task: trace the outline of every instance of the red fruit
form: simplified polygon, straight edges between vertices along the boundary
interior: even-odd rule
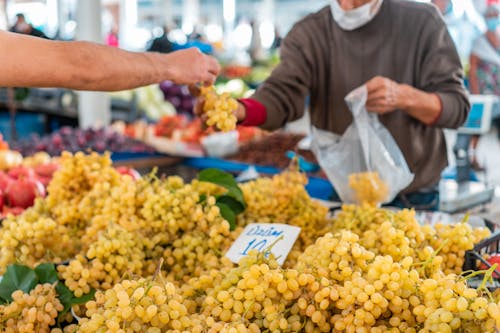
[[[34,170],[37,175],[42,177],[51,178],[55,172],[60,168],[59,164],[55,163],[46,163],[48,164],[43,164],[35,166]]]
[[[118,166],[120,167],[116,167],[116,169],[120,174],[124,175],[128,175],[132,177],[132,179],[137,180],[141,178],[141,177],[138,171],[132,168],[131,168],[124,166]]]
[[[45,186],[43,187],[47,187],[48,186],[52,179],[52,177],[49,177],[39,176],[38,175],[37,180]]]
[[[18,207],[10,207],[4,206],[2,210],[2,214],[3,216],[7,216],[9,214],[15,215],[15,216],[19,215],[24,212],[24,208]]]
[[[0,172],[0,190],[4,193],[9,185],[13,182],[13,179],[6,174],[5,172],[1,171]]]
[[[34,170],[32,168],[28,168],[23,166],[19,166],[13,168],[9,170],[8,174],[11,178],[16,179],[22,179],[20,178],[30,179],[34,178],[35,174]]]
[[[0,211],[2,211],[4,207],[4,194],[2,190],[0,190]]]
[[[497,264],[496,270],[500,272],[500,253],[496,253],[498,254],[493,254],[486,260],[490,265]],[[487,270],[488,268],[485,264],[481,264],[480,267],[481,270]],[[500,276],[494,272],[493,277],[498,279]]]
[[[34,203],[36,197],[40,196],[41,197],[45,197],[45,189],[42,183],[37,180],[24,178],[26,179],[20,179],[11,183],[8,187],[5,194],[7,199],[8,204],[12,207],[16,207],[25,208],[31,207]]]

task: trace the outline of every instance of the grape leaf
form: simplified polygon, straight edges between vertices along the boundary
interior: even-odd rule
[[[57,272],[55,268],[55,265],[51,263],[44,263],[39,265],[35,268],[35,272],[39,280],[39,283],[43,284],[44,283],[54,283],[59,280]]]
[[[210,168],[201,171],[198,175],[198,179],[201,181],[210,182],[216,184],[225,188],[228,190],[228,195],[232,196],[236,199],[242,203],[244,203],[243,194],[236,181],[232,175],[217,169]]]
[[[245,207],[242,203],[234,198],[234,197],[226,195],[222,195],[217,197],[217,203],[222,203],[228,206],[232,210],[234,214],[238,215],[244,211]]]
[[[17,264],[13,264],[8,266],[6,271],[0,283],[0,304],[12,301],[12,293],[17,290],[21,290],[26,293],[28,293],[35,287],[38,282],[38,278],[34,270],[26,266]]]
[[[230,207],[226,204],[221,202],[217,202],[215,205],[219,207],[222,217],[228,221],[230,225],[230,229],[231,231],[235,229],[236,227],[236,215]]]
[[[217,169],[210,168],[201,171],[198,175],[198,180],[208,182],[210,182],[223,187],[227,189],[227,192],[223,195],[226,196],[231,197],[238,201],[243,208],[243,210],[239,209],[234,214],[239,214],[247,207],[244,200],[243,193],[232,175]]]

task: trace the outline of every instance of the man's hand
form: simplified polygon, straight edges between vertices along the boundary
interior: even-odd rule
[[[397,109],[405,112],[409,115],[427,125],[432,125],[437,121],[441,114],[443,106],[440,98],[438,94],[423,91],[406,84],[400,84],[387,78],[377,76],[366,83],[368,93],[366,105],[367,111],[379,114],[383,114],[391,112]]]
[[[394,81],[384,77],[377,76],[366,83],[368,94],[366,104],[367,111],[380,114],[384,114],[404,107],[402,86]]]
[[[170,64],[168,71],[170,75],[170,80],[175,82],[178,84],[191,84],[194,82],[198,82],[206,84],[213,84],[220,71],[220,67],[215,58],[203,54],[196,48],[190,48],[170,53],[164,56],[168,57],[167,66]]]

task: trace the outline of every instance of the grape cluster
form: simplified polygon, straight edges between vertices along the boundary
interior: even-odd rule
[[[207,126],[214,126],[221,131],[226,132],[236,129],[237,119],[233,112],[238,108],[238,103],[235,99],[231,98],[230,94],[226,93],[218,95],[213,86],[201,87],[201,95],[205,100],[203,108],[203,111],[207,118],[206,122]]]
[[[111,224],[106,230],[100,233],[97,241],[91,245],[86,254],[86,258],[80,255],[70,262],[68,266],[62,265],[58,266],[59,272],[67,287],[74,292],[75,296],[79,297],[90,292],[91,288],[109,289],[119,281],[126,273],[132,275],[140,274],[142,271],[144,256],[143,246],[140,237],[136,234],[128,231],[119,225]]]
[[[141,278],[137,280],[124,280],[106,291],[96,293],[95,300],[86,303],[87,317],[80,321],[79,333],[108,332],[165,332],[169,330],[176,330],[180,331],[191,324],[188,319],[188,311],[180,294],[176,292],[175,286],[171,283],[164,283],[150,279]]]
[[[0,275],[8,265],[16,262],[20,262],[32,266],[45,261],[59,262],[63,259],[75,253],[75,249],[66,226],[59,224],[53,219],[48,216],[39,215],[36,211],[39,204],[36,207],[28,209],[26,213],[18,217],[11,216],[4,220],[0,233]]]
[[[354,196],[358,204],[367,203],[373,205],[379,204],[383,202],[387,199],[389,193],[389,189],[387,184],[382,180],[377,172],[362,172],[350,174],[348,178],[348,182],[350,187],[354,192]]]
[[[12,293],[12,302],[5,305],[0,305],[0,331],[7,333],[26,333],[30,332],[45,333],[50,333],[50,327],[56,324],[56,319],[59,312],[64,309],[57,296],[55,286],[51,284],[39,284],[28,294],[18,290]]]

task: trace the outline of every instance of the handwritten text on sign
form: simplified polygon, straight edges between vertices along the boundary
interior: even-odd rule
[[[274,256],[279,264],[282,265],[296,240],[301,230],[299,227],[283,224],[257,223],[247,225],[245,229],[232,245],[226,255],[232,262],[237,263],[252,250],[256,250],[260,252],[267,252],[271,246],[270,251]]]

